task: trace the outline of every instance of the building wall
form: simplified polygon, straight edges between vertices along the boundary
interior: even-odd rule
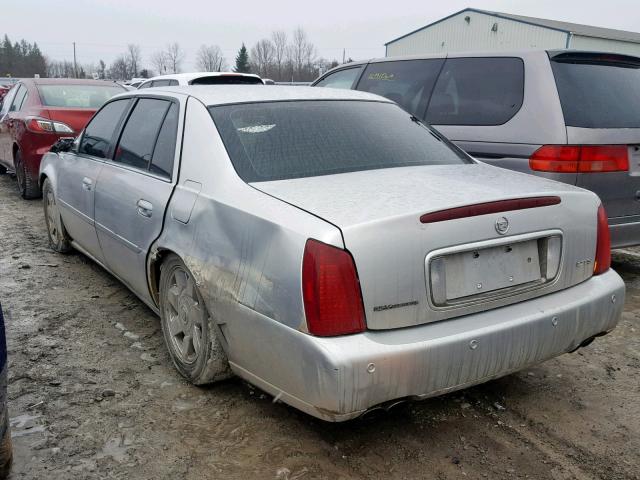
[[[458,14],[429,27],[416,32],[387,45],[387,56],[414,55],[445,52],[480,51],[536,49],[550,49],[565,48],[567,37],[565,32],[558,31],[479,13],[466,11]],[[497,32],[492,32],[492,26],[497,23]],[[469,22],[465,21],[465,17],[469,17]]]
[[[575,35],[570,40],[570,48],[574,49],[598,51],[612,52],[640,56],[640,44],[620,41]]]

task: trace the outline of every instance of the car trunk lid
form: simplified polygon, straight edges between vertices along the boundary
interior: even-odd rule
[[[598,200],[593,194],[573,187],[485,165],[452,165],[384,169],[288,180],[254,183],[254,187],[318,216],[340,228],[346,249],[353,255],[360,280],[368,329],[386,329],[422,324],[510,304],[577,284],[591,276],[596,244],[596,215]],[[423,216],[453,209],[517,199],[558,197],[559,204],[488,212],[433,222],[422,222]],[[552,246],[558,256],[557,269],[549,279],[545,278],[546,261],[554,262]]]

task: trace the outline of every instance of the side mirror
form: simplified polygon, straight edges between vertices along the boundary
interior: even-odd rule
[[[72,150],[75,138],[71,137],[65,137],[58,140],[51,146],[50,151],[53,153],[68,152]]]

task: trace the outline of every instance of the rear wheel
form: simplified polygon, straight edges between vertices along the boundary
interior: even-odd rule
[[[23,199],[33,199],[41,197],[41,192],[38,186],[37,179],[34,179],[27,170],[19,150],[15,154],[14,166],[15,165],[16,178],[18,183],[18,188]]]
[[[55,196],[50,180],[46,178],[43,183],[43,199],[44,213],[50,247],[54,250],[61,253],[66,253],[71,250],[70,239],[67,233],[60,215]]]
[[[219,337],[219,329],[207,310],[194,278],[180,258],[170,254],[161,266],[160,285],[160,305],[161,323],[165,341],[171,357],[178,371],[191,382],[197,385],[210,383],[230,377],[231,373],[226,355]]]
[[[0,165],[0,175],[3,175],[7,173],[7,168],[1,164]]]

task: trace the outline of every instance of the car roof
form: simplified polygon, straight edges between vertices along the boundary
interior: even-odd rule
[[[147,80],[170,79],[183,80],[188,82],[197,78],[209,77],[228,76],[238,76],[260,78],[258,75],[253,74],[230,72],[191,72],[189,73],[167,74],[153,77]]]
[[[19,80],[24,83],[29,83],[37,85],[91,85],[114,86],[121,86],[114,81],[110,81],[87,79],[80,79],[58,78],[29,78]]]
[[[195,98],[207,106],[243,103],[252,103],[278,101],[332,100],[345,100],[376,101],[388,103],[394,103],[381,96],[355,90],[296,86],[289,87],[285,86],[241,85],[196,85],[194,86],[157,87],[150,90],[145,89],[128,92],[128,95],[139,96],[156,95],[164,93],[179,95],[187,95]]]

